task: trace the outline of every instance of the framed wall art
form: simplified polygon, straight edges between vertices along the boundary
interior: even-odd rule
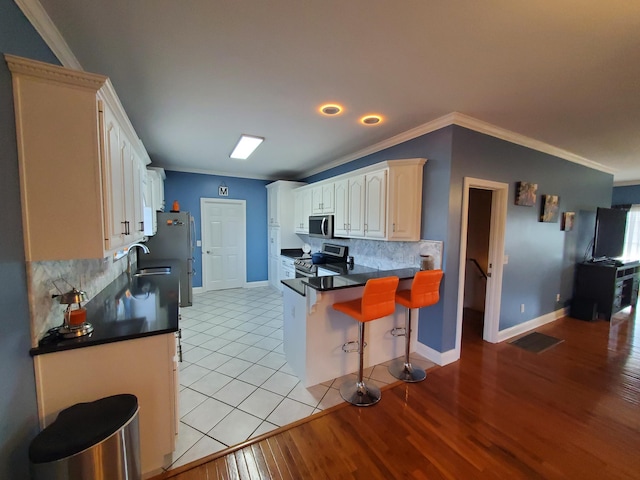
[[[545,222],[552,223],[557,222],[558,218],[559,208],[559,195],[542,195],[542,200],[540,220],[541,222]]]
[[[561,230],[565,231],[569,231],[573,230],[574,225],[575,221],[575,212],[564,212],[562,216]]]
[[[536,194],[538,186],[536,183],[524,182],[517,182],[516,189],[516,193],[515,204],[522,206],[531,206],[535,205],[536,201]]]

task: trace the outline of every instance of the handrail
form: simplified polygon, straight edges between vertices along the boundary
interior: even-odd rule
[[[467,260],[472,262],[477,268],[486,281],[487,277],[488,279],[488,276],[483,270],[479,263],[478,263],[476,259],[470,258],[467,259]]]

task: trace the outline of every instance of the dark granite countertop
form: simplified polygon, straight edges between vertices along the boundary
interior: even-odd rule
[[[310,277],[302,279],[308,286],[318,291],[329,291],[347,288],[363,286],[371,279],[392,276],[397,276],[401,280],[409,279],[413,278],[420,269],[412,268],[406,268],[402,269],[380,270],[375,270],[367,272],[357,273],[350,273],[346,275],[337,275],[317,277]]]
[[[289,258],[293,258],[293,259],[301,257],[303,254],[303,252],[301,248],[296,248],[298,249],[281,249],[281,256],[284,256]]]
[[[32,356],[126,340],[178,331],[179,269],[173,267],[169,275],[154,275],[129,278],[126,273],[121,275],[85,305],[87,312],[87,320],[94,327],[94,331],[89,335],[72,339],[53,339],[49,342],[41,341],[39,346],[30,350]]]
[[[364,286],[369,279],[391,276],[397,276],[402,280],[413,278],[420,269],[414,268],[410,268],[383,270],[378,270],[368,267],[355,265],[352,269],[346,268],[346,274],[315,277],[310,277],[290,279],[280,281],[285,285],[301,295],[305,296],[305,287],[313,288],[318,291],[329,291],[355,287]],[[326,264],[321,267],[330,270],[330,266],[335,267],[337,264]]]

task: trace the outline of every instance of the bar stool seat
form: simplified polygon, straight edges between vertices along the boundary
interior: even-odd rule
[[[346,381],[340,388],[340,394],[345,401],[357,406],[368,406],[377,403],[381,397],[380,390],[376,386],[364,384],[363,375],[363,363],[365,323],[387,316],[395,312],[395,295],[399,281],[398,276],[369,279],[365,285],[362,297],[350,301],[334,303],[332,308],[352,317],[359,322],[359,340],[355,342],[348,342],[343,346],[343,350],[350,351],[345,349],[346,345],[353,343],[358,343],[359,363],[357,382]]]
[[[439,300],[439,287],[443,274],[442,270],[428,270],[426,271],[419,271],[414,277],[410,290],[403,290],[396,292],[395,298],[395,302],[407,308],[407,312],[404,329],[393,329],[391,333],[395,336],[405,336],[405,358],[393,362],[389,365],[388,370],[394,377],[407,382],[417,382],[426,379],[426,372],[421,368],[414,366],[410,363],[410,338],[412,329],[411,324],[411,309],[420,308],[436,304]],[[396,330],[404,330],[404,333],[396,333]]]

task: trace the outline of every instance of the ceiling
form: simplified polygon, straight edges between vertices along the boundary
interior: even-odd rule
[[[313,2],[290,0],[39,0],[85,70],[109,76],[154,165],[170,169],[258,178],[300,178],[352,157],[356,152],[456,111],[514,133],[563,150],[614,173],[615,183],[640,183],[640,1],[538,0],[529,2],[460,0],[453,2],[429,0],[326,0]],[[266,137],[265,143],[246,161],[230,160],[229,155],[241,133]],[[319,105],[335,101],[345,106],[344,113],[334,118],[318,114]],[[372,112],[384,115],[384,122],[374,127],[358,124],[359,117]]]

